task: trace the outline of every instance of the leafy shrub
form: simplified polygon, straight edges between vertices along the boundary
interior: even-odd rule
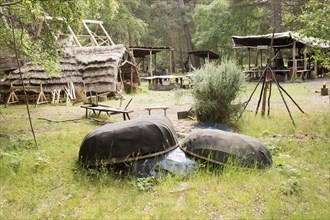
[[[212,63],[208,63],[202,68],[194,72],[193,77],[193,87],[194,107],[196,112],[196,116],[199,121],[206,121],[210,120],[221,123],[226,123],[232,121],[236,118],[243,106],[242,103],[238,102],[234,103],[241,91],[245,80],[245,76],[238,65],[232,60],[225,60],[219,65]]]

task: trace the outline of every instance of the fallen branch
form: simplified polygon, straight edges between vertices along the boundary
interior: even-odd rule
[[[49,122],[59,123],[64,122],[74,121],[83,120],[79,118],[78,119],[74,119],[60,120],[53,120],[45,118],[37,118],[40,120],[45,120]]]

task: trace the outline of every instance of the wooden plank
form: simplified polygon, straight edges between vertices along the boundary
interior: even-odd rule
[[[88,23],[101,24],[103,24],[103,21],[95,20],[84,19],[81,21]]]

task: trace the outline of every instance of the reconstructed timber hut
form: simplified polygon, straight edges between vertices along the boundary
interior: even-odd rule
[[[42,67],[35,66],[30,63],[25,64],[21,69],[24,85],[28,88],[38,87],[42,84],[43,92],[51,94],[54,91],[64,91],[72,85],[84,88],[87,94],[116,93],[120,92],[124,87],[130,90],[138,85],[140,81],[132,54],[128,48],[121,44],[109,46],[101,46],[79,47],[71,46],[65,48],[65,56],[59,63],[62,74],[54,75],[48,75]],[[16,70],[9,73],[4,80],[0,82],[0,93],[5,97],[9,95],[12,86],[22,86],[19,71]]]

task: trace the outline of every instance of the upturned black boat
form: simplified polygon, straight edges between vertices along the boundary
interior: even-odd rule
[[[214,129],[196,129],[185,138],[180,145],[180,147],[185,153],[194,157],[214,163],[224,165],[231,161],[245,167],[254,167],[263,168],[272,164],[272,157],[269,151],[263,143],[254,138],[240,134],[232,133]]]

